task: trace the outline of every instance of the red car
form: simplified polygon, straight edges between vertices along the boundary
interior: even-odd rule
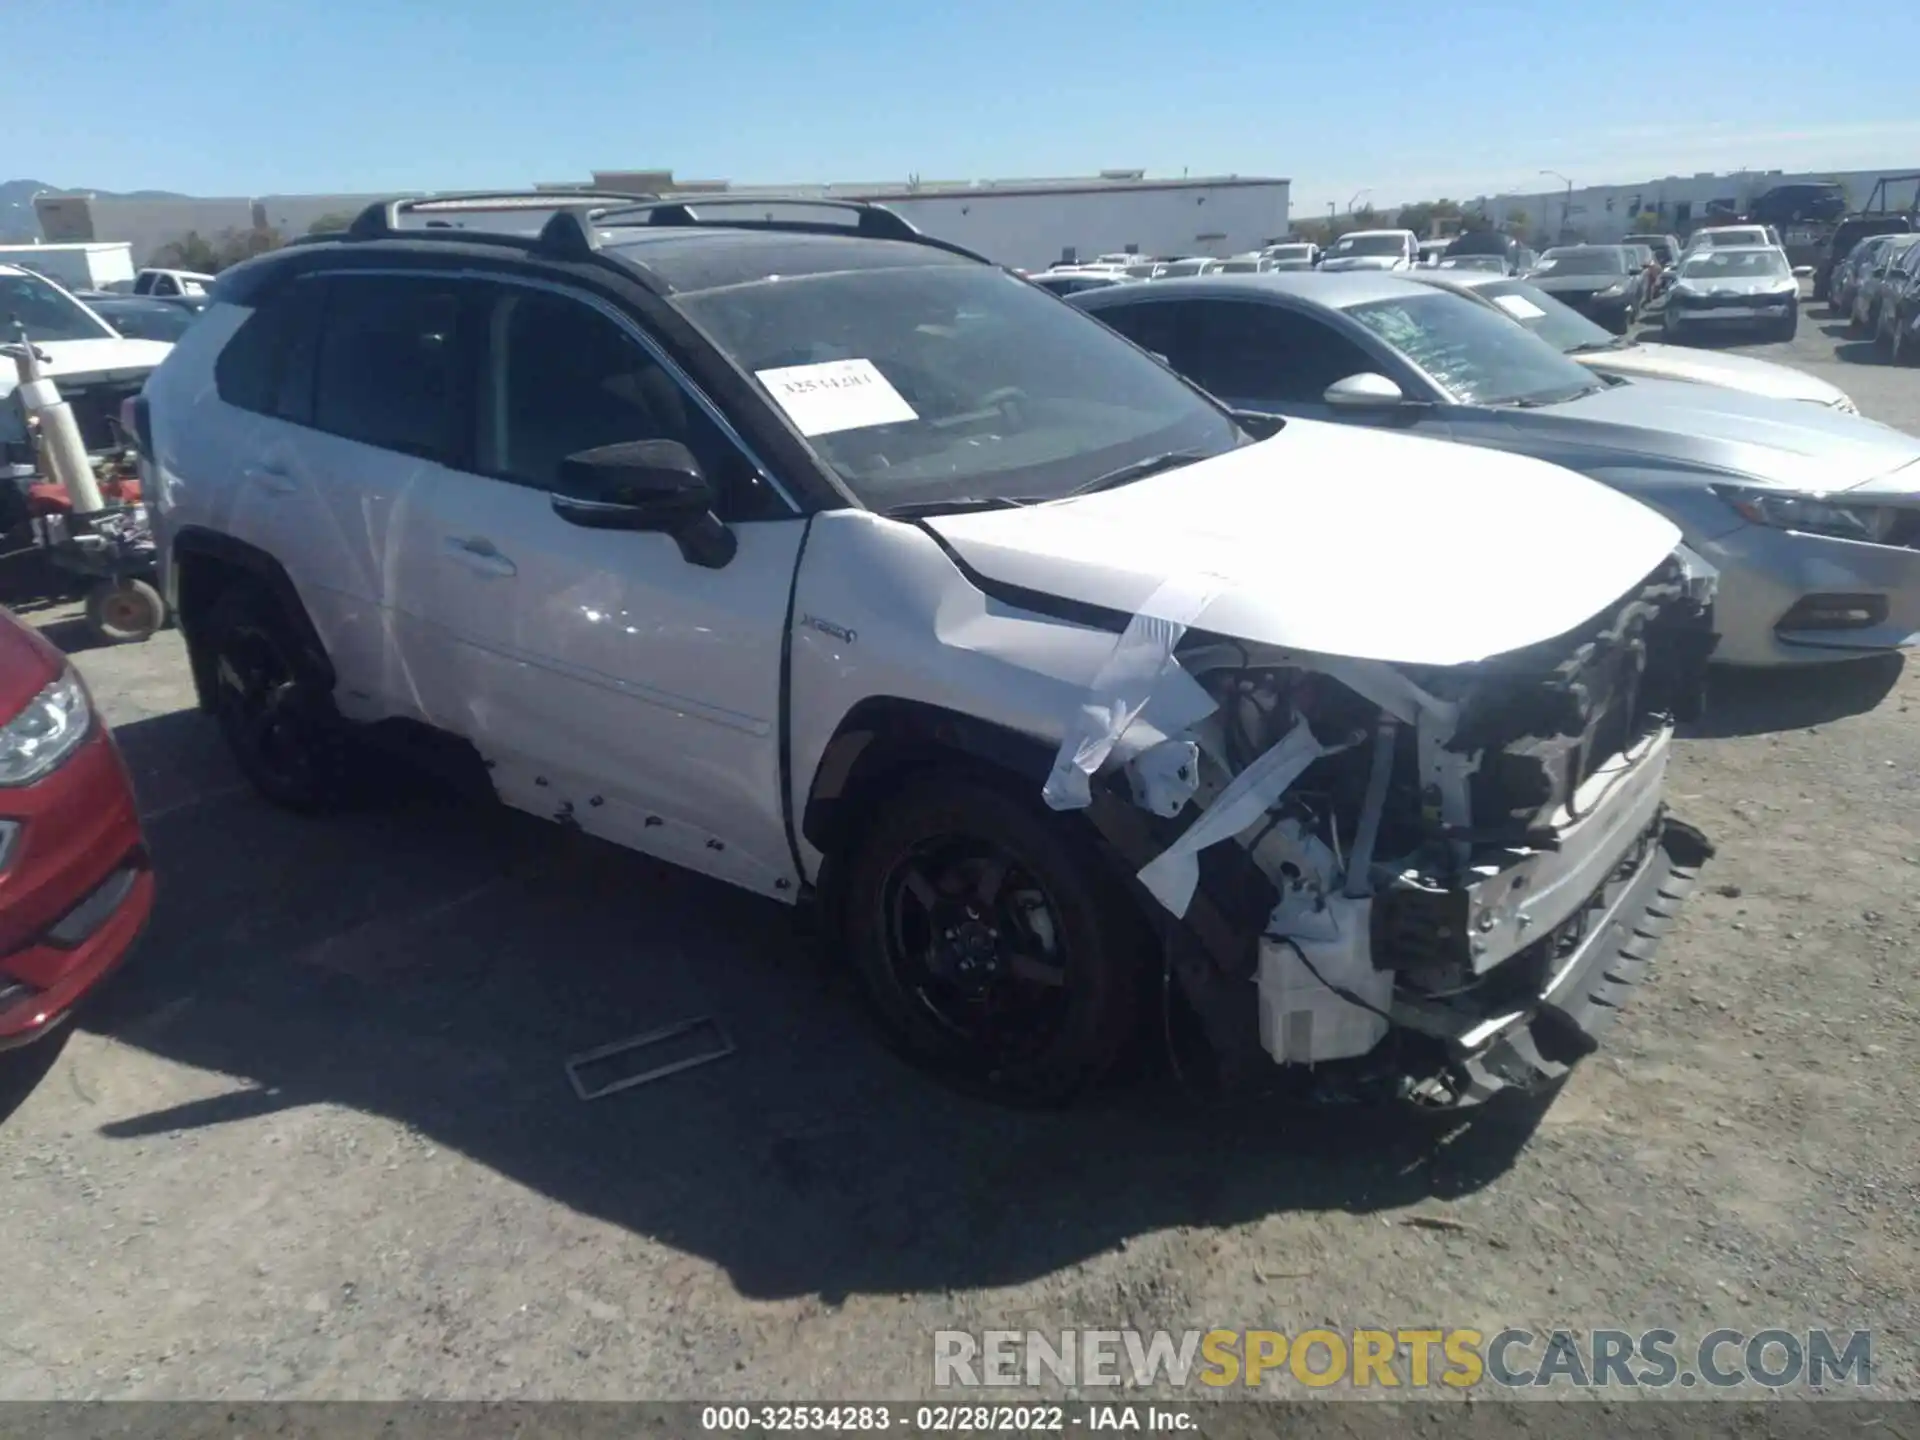
[[[129,779],[108,726],[95,714],[85,683],[56,648],[5,610],[0,610],[0,1051],[25,1044],[57,1028],[79,1000],[118,964],[140,935],[152,911],[154,880]]]

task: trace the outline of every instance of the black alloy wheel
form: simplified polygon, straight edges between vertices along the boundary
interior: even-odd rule
[[[845,940],[867,998],[890,1043],[911,1060],[964,1087],[1017,1103],[1055,1104],[1068,1099],[1109,1071],[1133,1037],[1153,935],[1139,907],[1091,843],[1081,816],[1050,812],[1002,777],[960,769],[926,773],[878,798],[851,850],[841,908]]]
[[[300,663],[298,641],[275,601],[258,590],[238,587],[220,599],[209,619],[205,641],[211,671],[213,712],[240,769],[263,797],[292,810],[310,812],[333,808],[345,798],[348,738],[345,727],[323,686]]]

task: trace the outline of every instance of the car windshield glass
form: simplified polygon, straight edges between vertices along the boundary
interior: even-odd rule
[[[1462,269],[1504,273],[1506,266],[1504,261],[1498,255],[1447,255],[1439,261],[1440,268]]]
[[[1747,246],[1766,243],[1765,233],[1757,229],[1746,229],[1711,233],[1706,237],[1709,246]]]
[[[1536,274],[1559,276],[1574,275],[1603,275],[1625,273],[1626,257],[1617,247],[1596,247],[1592,249],[1550,251],[1537,262],[1534,268]]]
[[[1402,254],[1405,248],[1405,239],[1399,235],[1382,234],[1378,235],[1346,235],[1334,242],[1330,253],[1336,256],[1381,256]]]
[[[1285,245],[1270,247],[1263,252],[1267,258],[1289,260],[1302,260],[1311,258],[1311,246],[1304,244],[1298,245]]]
[[[993,267],[940,265],[831,273],[741,284],[678,297],[675,304],[752,376],[860,501],[876,508],[953,500],[1052,498],[1144,457],[1170,452],[1213,454],[1233,448],[1245,438],[1226,415],[1144,353],[1099,323]]]
[[[0,343],[12,343],[17,336],[16,326],[24,326],[30,340],[47,342],[113,338],[114,332],[92,317],[82,306],[41,277],[27,272],[0,275]]]
[[[1614,345],[1616,338],[1611,333],[1555,298],[1521,280],[1502,280],[1477,287],[1476,293],[1491,301],[1547,343],[1564,354],[1589,351]]]
[[[158,303],[150,304],[121,301],[100,303],[96,312],[122,335],[129,338],[174,343],[181,337],[195,318],[195,312],[179,306]]]
[[[1709,280],[1719,278],[1786,278],[1791,272],[1784,255],[1774,250],[1741,252],[1728,251],[1700,254],[1688,259],[1681,269],[1681,277],[1690,280]]]
[[[1345,312],[1425,372],[1457,401],[1470,404],[1544,404],[1590,392],[1598,386],[1590,373],[1529,332],[1467,297],[1437,292],[1354,305]]]

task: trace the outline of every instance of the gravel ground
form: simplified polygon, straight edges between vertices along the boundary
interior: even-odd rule
[[[390,813],[311,823],[272,811],[244,793],[189,694],[176,635],[78,655],[135,768],[164,887],[150,938],[63,1044],[10,1058],[0,1108],[9,1280],[0,1293],[0,1398],[165,1397],[910,1397],[931,1391],[931,1331],[945,1327],[1414,1325],[1666,1328],[1872,1327],[1881,1392],[1916,1396],[1920,1125],[1912,956],[1920,939],[1919,681],[1897,662],[1722,683],[1710,724],[1683,742],[1672,786],[1679,811],[1717,839],[1721,853],[1626,1019],[1550,1103],[1503,1107],[1444,1137],[1388,1117],[1248,1111],[1140,1087],[1066,1117],[1004,1113],[952,1096],[882,1055],[780,909],[519,818],[424,797]],[[697,1013],[718,1016],[740,1048],[728,1060],[590,1104],[575,1099],[561,1069],[567,1054]],[[1752,348],[1841,383],[1871,416],[1920,432],[1920,375],[1879,365],[1813,309],[1794,343]],[[70,607],[40,616],[61,641],[75,640]]]

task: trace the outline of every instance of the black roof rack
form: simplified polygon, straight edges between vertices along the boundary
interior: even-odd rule
[[[456,217],[465,214],[484,214],[518,210],[563,212],[603,208],[611,204],[642,203],[655,197],[644,193],[592,190],[549,190],[446,193],[378,201],[363,208],[344,233],[344,238],[355,241],[395,238],[440,238],[513,244],[531,249],[537,242],[528,234],[464,226]],[[425,219],[425,226],[402,224],[410,216]]]
[[[770,192],[725,192],[664,198],[651,196],[590,210],[581,218],[587,225],[604,227],[631,224],[673,228],[712,225],[738,229],[861,237],[921,244],[985,263],[994,263],[972,250],[924,233],[886,206],[861,201]],[[854,224],[774,218],[768,212],[753,218],[703,218],[698,211],[751,207],[767,212],[773,207],[833,210],[854,215]],[[547,229],[557,232],[561,216],[557,216]]]

